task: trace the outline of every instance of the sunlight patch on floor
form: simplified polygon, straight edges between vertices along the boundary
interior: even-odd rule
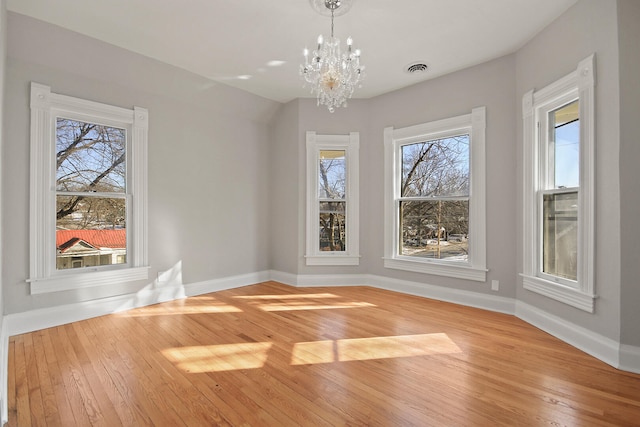
[[[316,304],[305,302],[291,302],[287,303],[280,303],[260,304],[256,307],[267,312],[278,311],[310,310],[340,309],[351,308],[376,307],[374,304],[363,302],[338,302],[331,304]]]
[[[263,367],[268,355],[268,351],[273,344],[269,342],[259,342],[257,343],[241,343],[217,345],[182,347],[167,349],[162,351],[162,354],[179,368],[186,372],[193,373],[216,372],[246,369],[254,369]]]
[[[304,342],[296,343],[293,348],[291,364],[296,365],[352,361],[422,356],[430,355],[462,353],[461,349],[444,333],[428,334],[349,339]]]
[[[234,296],[234,298],[244,300],[277,300],[300,299],[311,299],[334,298],[340,298],[336,295],[331,293],[317,293],[313,294],[283,294],[261,295],[239,296]]]
[[[328,293],[317,293],[315,294],[262,295],[250,296],[237,296],[233,298],[245,300],[254,307],[267,312],[280,311],[313,310],[341,309],[348,308],[352,308],[375,307],[377,305],[371,303],[356,301],[343,301],[343,302],[332,300],[340,297],[334,294]],[[333,299],[325,303],[324,299]]]
[[[142,308],[144,309],[137,309],[130,312],[119,314],[120,317],[134,317],[157,316],[185,315],[194,314],[207,314],[243,312],[240,308],[221,302],[211,302],[206,305],[194,306],[183,306],[169,307],[165,306]]]

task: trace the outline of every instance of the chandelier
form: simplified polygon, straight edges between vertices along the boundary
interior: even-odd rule
[[[364,76],[364,67],[360,63],[360,49],[353,49],[353,41],[350,36],[347,40],[346,51],[341,53],[340,40],[334,37],[334,16],[344,14],[349,9],[351,0],[310,0],[313,7],[320,13],[324,15],[328,11],[331,17],[331,37],[325,41],[322,35],[318,36],[317,43],[317,49],[310,54],[309,50],[305,48],[303,52],[304,56],[304,64],[300,64],[300,74],[305,82],[305,86],[310,85],[312,93],[317,93],[317,105],[324,104],[332,114],[337,106],[347,107],[347,99],[351,98],[356,87],[360,87],[360,82]]]

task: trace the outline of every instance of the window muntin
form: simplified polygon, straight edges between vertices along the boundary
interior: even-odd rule
[[[400,181],[399,213],[400,229],[399,255],[448,261],[467,262],[468,258],[469,212],[468,208],[470,180],[469,171],[469,133],[399,146],[402,165],[402,177]]]
[[[58,117],[56,121],[56,269],[63,269],[125,264],[127,248],[126,227],[127,218],[126,175],[127,130],[120,128],[66,118]]]
[[[307,144],[307,237],[305,258],[307,265],[359,265],[358,218],[358,167],[359,135],[356,131],[346,135],[318,135],[311,131],[306,134]]]
[[[579,63],[575,71],[544,88],[527,92],[523,98],[523,158],[524,184],[523,209],[523,284],[524,288],[588,312],[594,312],[594,268],[595,246],[594,242],[595,178],[595,78],[594,71],[596,56],[592,55]]]
[[[385,128],[385,267],[390,268],[478,281],[486,281],[486,256],[485,145],[486,107],[477,107],[469,114],[398,129]]]

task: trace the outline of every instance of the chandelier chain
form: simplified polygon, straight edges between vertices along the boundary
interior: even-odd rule
[[[334,13],[335,9],[333,8],[331,8],[331,36],[332,40],[334,36]]]

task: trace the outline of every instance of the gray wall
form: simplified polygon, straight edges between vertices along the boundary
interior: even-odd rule
[[[292,274],[298,274],[298,234],[296,230],[300,229],[298,208],[299,196],[299,187],[305,185],[298,182],[299,168],[298,160],[300,151],[304,151],[304,146],[299,138],[298,125],[299,115],[298,110],[299,100],[294,100],[282,106],[275,117],[271,135],[271,147],[269,159],[271,164],[270,187],[270,214],[271,222],[268,233],[270,241],[269,248],[271,268],[277,271]]]
[[[638,116],[640,112],[640,49],[638,45],[640,38],[640,3],[636,0],[619,0],[618,8],[620,96],[620,182],[621,284],[621,343],[640,347],[640,192],[637,187],[640,180],[640,169],[638,165],[640,158],[640,134],[638,130]]]
[[[619,135],[619,106],[617,24],[616,0],[581,0],[518,51],[516,56],[518,145],[517,159],[518,163],[518,189],[522,184],[522,95],[532,89],[540,89],[575,70],[578,62],[595,52],[596,57],[596,173],[595,288],[597,295],[595,314],[590,314],[523,289],[521,280],[519,280],[517,298],[521,301],[610,338],[618,341],[620,330],[620,199],[618,167],[620,142]],[[516,207],[518,212],[518,228],[522,230],[522,199],[518,198]],[[518,271],[522,271],[521,234],[519,232],[518,253]]]
[[[6,48],[6,0],[0,0],[0,165],[2,164],[4,140],[4,114],[3,116],[4,107]],[[3,331],[4,314],[3,279],[0,274],[0,331]],[[9,342],[3,336],[0,340],[0,363],[5,364],[5,354],[9,353],[6,347]],[[4,409],[6,406],[2,399],[7,394],[0,391],[0,420],[6,419]],[[7,369],[0,369],[0,387],[4,388],[7,383]],[[3,227],[0,227],[0,271],[3,271],[2,255],[3,251],[2,239],[3,233]],[[0,172],[0,202],[2,199],[2,186],[3,178]],[[0,208],[0,225],[2,222],[2,211]]]
[[[268,218],[269,214],[269,124],[280,104],[207,80],[173,67],[31,18],[9,13],[6,103],[12,107],[5,111],[2,205],[3,270],[2,279],[7,313],[137,291],[156,277],[157,273],[181,264],[184,284],[267,270],[269,266]],[[50,85],[54,92],[129,108],[134,105],[149,108],[149,257],[152,268],[149,282],[119,285],[107,290],[95,289],[30,296],[26,282],[29,270],[29,85],[31,81]]]

